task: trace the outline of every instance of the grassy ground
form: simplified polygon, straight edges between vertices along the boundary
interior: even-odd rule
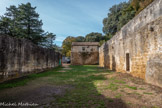
[[[2,84],[0,84],[0,101],[17,101],[17,102],[21,101],[28,102],[30,99],[33,102],[37,103],[42,106],[46,107],[67,108],[160,108],[162,105],[161,100],[162,102],[162,95],[161,88],[156,87],[149,85],[145,83],[141,80],[130,76],[126,74],[118,73],[110,71],[106,69],[100,68],[97,66],[71,66],[64,68],[59,68],[43,73],[37,74],[33,74],[27,77]]]
[[[34,73],[36,74],[33,74],[20,78],[13,80],[8,81],[4,83],[0,84],[0,90],[2,90],[7,88],[11,88],[15,87],[22,86],[26,85],[29,81],[42,77],[44,77],[49,76],[55,74],[53,73],[61,69],[61,67],[57,67],[56,69],[51,70],[47,72],[43,72],[38,74]]]

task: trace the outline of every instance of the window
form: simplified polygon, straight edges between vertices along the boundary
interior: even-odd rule
[[[82,51],[85,51],[85,47],[82,47]]]

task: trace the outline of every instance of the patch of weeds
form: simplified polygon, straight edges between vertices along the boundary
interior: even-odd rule
[[[131,95],[131,93],[127,93],[127,95]]]
[[[156,106],[151,107],[154,108],[159,108],[161,107]]]
[[[153,93],[146,92],[142,92],[144,93],[142,94],[153,95]]]
[[[113,102],[113,99],[111,98],[108,99],[109,102]]]
[[[115,77],[111,77],[111,78],[108,79],[111,80],[113,81],[117,79]]]
[[[137,92],[132,92],[138,96],[138,98],[141,98],[143,96],[141,94]]]
[[[126,87],[133,90],[137,90],[137,87],[126,85]]]
[[[122,92],[126,92],[124,90],[120,90]]]
[[[94,80],[94,84],[97,88],[99,86],[100,87],[101,85],[102,87],[104,82],[101,80],[96,80],[95,82]]]
[[[141,90],[145,90],[145,88],[138,88]]]
[[[126,84],[126,82],[121,80],[114,80],[115,83],[124,84]]]
[[[97,90],[99,94],[102,94],[103,91],[101,90],[103,89],[99,89]]]
[[[100,101],[97,103],[101,106],[99,107],[103,107],[104,106],[105,108],[105,104],[104,101]]]
[[[107,88],[113,91],[119,90],[118,89],[118,85],[113,83],[110,83]]]
[[[0,84],[0,90],[7,88],[11,88],[15,87],[22,86],[26,85],[29,81],[42,77],[44,77],[52,75],[58,73],[56,72],[62,68],[63,67],[57,67],[57,68],[44,72],[38,73],[34,73],[27,76],[15,79],[5,82]]]
[[[97,70],[91,69],[87,69],[88,72],[92,72]]]
[[[126,82],[122,80],[119,80],[114,77],[112,77],[108,79],[115,83],[124,84],[126,84]]]
[[[122,94],[121,95],[120,93],[116,95],[115,98],[121,98]]]
[[[128,106],[129,105],[133,104],[131,102],[127,102]]]
[[[132,92],[137,95],[142,95],[136,92]]]

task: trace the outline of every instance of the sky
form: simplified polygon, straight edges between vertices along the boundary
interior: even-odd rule
[[[14,5],[18,6],[18,4],[30,2],[31,3],[33,7],[37,6],[36,10],[40,15],[40,19],[42,19],[43,23],[43,30],[56,34],[56,38],[55,42],[58,46],[62,46],[62,41],[68,36],[75,36],[73,37],[80,36],[84,36],[89,33],[94,32],[104,33],[102,31],[103,26],[102,22],[105,17],[107,17],[109,10],[113,5],[118,4],[121,2],[129,1],[127,0],[0,0],[0,15],[4,14],[6,10],[6,7],[9,7],[10,5]]]

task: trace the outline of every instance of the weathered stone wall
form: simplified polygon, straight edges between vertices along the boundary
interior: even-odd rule
[[[104,50],[104,45],[105,47],[104,43],[99,49],[99,63],[100,67],[104,67],[104,55],[105,57],[104,53],[105,51]]]
[[[155,0],[154,2],[145,9],[137,16],[122,28],[112,39],[108,41],[100,47],[100,65],[119,72],[126,72],[131,74],[134,76],[139,77],[144,79],[149,83],[162,87],[162,0]]]
[[[98,45],[100,44],[96,43],[86,42],[80,42],[82,43],[77,42],[77,43],[72,45],[71,54],[71,64],[74,65],[92,65],[99,64],[99,47]]]
[[[27,74],[35,72],[39,72],[43,71],[47,69],[53,68],[59,65],[59,60],[61,57],[61,55],[53,50],[51,50],[43,48],[40,47],[27,40],[23,39],[17,39],[12,37],[6,36],[0,36],[0,82],[6,80],[23,76]]]

